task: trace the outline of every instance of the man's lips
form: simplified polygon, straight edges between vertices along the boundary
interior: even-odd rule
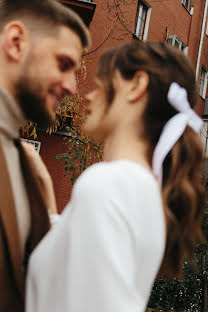
[[[62,97],[51,92],[49,92],[50,96],[51,96],[54,110],[56,110],[58,107],[59,102],[61,98]]]
[[[56,110],[58,107],[58,100],[56,98],[54,101],[54,109]]]
[[[60,101],[64,96],[65,95],[61,92],[57,92],[49,90],[49,94],[54,97],[55,97],[57,101]]]

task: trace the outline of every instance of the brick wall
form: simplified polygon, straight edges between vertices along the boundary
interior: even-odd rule
[[[48,135],[43,132],[39,132],[37,140],[41,142],[40,154],[48,169],[51,175],[53,181],[56,198],[59,212],[61,212],[68,202],[70,198],[71,192],[71,182],[69,176],[64,177],[64,167],[61,163],[61,160],[56,160],[55,157],[57,155],[63,153],[67,151],[65,144],[66,141],[63,140],[63,136],[52,134],[53,135]]]
[[[202,25],[203,11],[205,0],[200,0],[194,1],[194,13],[192,15],[185,9],[180,0],[157,1],[153,0],[148,0],[148,3],[152,8],[147,40],[166,42],[165,41],[168,35],[177,35],[188,47],[188,54],[195,68],[196,66],[201,30]],[[111,36],[108,36],[110,31],[113,27],[113,14],[115,17],[115,9],[109,13],[104,0],[96,0],[97,7],[92,21],[90,25],[90,31],[93,43],[91,51],[96,50],[86,57],[87,73],[87,80],[80,80],[79,92],[83,95],[94,88],[93,76],[96,70],[96,66],[98,58],[101,52],[108,47],[116,45],[131,40],[135,25],[135,21],[137,10],[137,1],[127,1],[127,4],[122,9],[125,14],[126,31],[120,29],[118,21],[117,26]],[[60,161],[54,159],[55,155],[65,152],[65,147],[63,137],[56,135],[49,136],[42,133],[38,137],[42,143],[40,153],[48,168],[53,179],[58,206],[60,212],[67,203],[70,197],[71,191],[71,185],[69,177],[64,178],[64,167],[60,165]],[[208,39],[205,35],[201,61],[201,63],[208,67],[208,56],[207,52],[208,44]],[[199,97],[197,111],[200,115],[203,112],[204,100]]]

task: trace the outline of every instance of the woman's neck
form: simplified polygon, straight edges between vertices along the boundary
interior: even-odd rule
[[[147,169],[151,171],[151,167],[147,159],[148,148],[147,144],[144,139],[135,136],[135,130],[131,131],[128,128],[127,132],[125,127],[125,131],[121,129],[109,137],[106,138],[104,144],[104,161],[113,161],[122,159],[126,159],[131,160],[138,163]]]

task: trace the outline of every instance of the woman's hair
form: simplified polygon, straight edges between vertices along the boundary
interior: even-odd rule
[[[171,83],[175,82],[187,90],[189,103],[192,108],[195,106],[197,99],[197,89],[194,71],[189,60],[182,52],[167,44],[152,42],[133,41],[121,46],[112,48],[108,50],[101,56],[97,72],[97,78],[103,83],[109,105],[113,102],[114,94],[113,77],[117,69],[125,80],[131,80],[137,71],[144,71],[149,74],[148,97],[148,101],[144,113],[144,137],[149,143],[150,148],[148,158],[149,163],[152,163],[153,152],[159,139],[163,127],[170,118],[178,112],[168,103],[167,94]],[[187,126],[183,134],[174,146],[167,156],[163,164],[163,177],[162,194],[164,205],[164,209],[167,225],[167,239],[165,255],[161,267],[160,274],[170,277],[173,276],[181,276],[184,258],[193,256],[194,245],[198,239],[203,239],[201,228],[201,224],[204,213],[204,207],[205,191],[202,179],[203,157],[200,139],[197,133],[191,128]]]

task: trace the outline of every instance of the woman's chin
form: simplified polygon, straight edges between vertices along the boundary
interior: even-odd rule
[[[83,126],[82,125],[82,129],[85,135],[89,136],[89,128],[86,122],[85,122]]]
[[[85,135],[90,136],[88,137],[92,137],[93,133],[93,131],[92,127],[91,127],[86,123],[85,123],[82,128],[83,131]]]
[[[95,130],[95,128],[91,126],[86,123],[85,125],[84,123],[83,130],[84,134],[91,138],[93,140],[97,141],[101,140],[101,138],[99,134],[99,130],[96,128]]]

